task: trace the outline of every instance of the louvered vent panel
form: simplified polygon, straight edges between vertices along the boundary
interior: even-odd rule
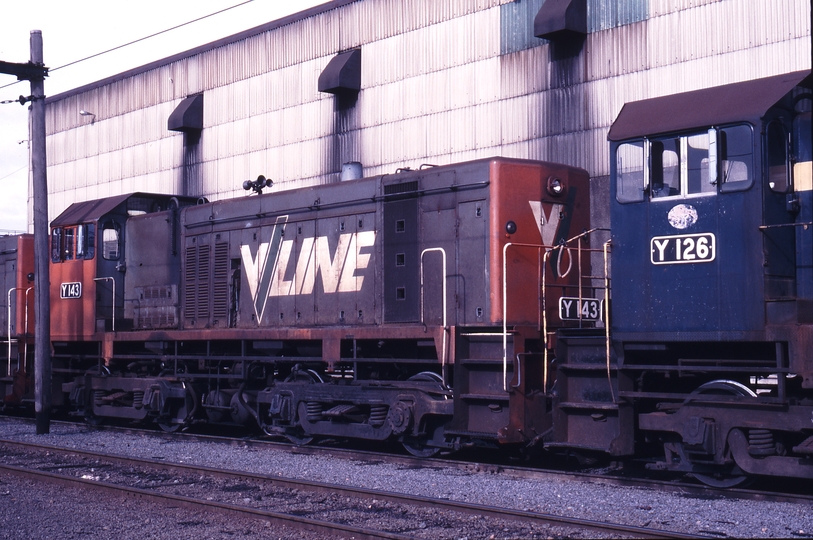
[[[215,247],[214,276],[213,293],[213,317],[216,319],[225,320],[228,314],[228,305],[229,285],[228,281],[229,273],[228,243],[217,243]]]
[[[198,245],[197,270],[197,283],[196,316],[198,320],[207,320],[209,315],[209,298],[210,268],[210,245]]]
[[[197,250],[197,246],[193,245],[186,248],[185,259],[184,290],[184,309],[185,319],[192,320],[196,318],[196,300],[197,296],[196,291]]]
[[[417,191],[418,187],[418,181],[410,181],[397,184],[384,185],[384,194],[387,195],[406,193]]]

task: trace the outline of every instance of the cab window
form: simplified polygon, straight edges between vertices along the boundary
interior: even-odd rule
[[[710,174],[710,167],[712,160],[710,156],[710,136],[709,131],[686,137],[687,187],[686,192],[689,194],[704,194],[716,192],[716,177]]]
[[[74,251],[75,233],[76,229],[73,227],[67,227],[63,229],[63,247],[62,252],[63,260],[73,260],[74,256]]]
[[[751,127],[747,125],[736,125],[738,126],[725,127],[718,130],[718,146],[720,166],[721,191],[734,191],[748,189],[753,183],[753,137]]]
[[[104,260],[118,260],[120,257],[120,226],[116,223],[112,221],[107,221],[102,227],[102,248]]]
[[[62,228],[53,228],[51,236],[51,256],[52,262],[58,263],[62,260]]]
[[[86,260],[93,259],[95,252],[94,244],[95,240],[95,224],[82,224],[77,226],[54,228],[51,234],[51,260],[55,263],[72,260]]]
[[[617,199],[621,202],[638,202],[644,199],[645,186],[644,167],[644,140],[620,144],[616,151]]]
[[[93,259],[95,252],[94,241],[95,243],[95,226],[93,223],[80,225],[77,229],[76,248],[76,255],[77,259],[84,259],[86,260]]]
[[[680,173],[681,157],[681,151],[680,138],[668,138],[666,139],[656,139],[651,142],[651,187],[650,194],[653,199],[679,195],[681,191],[681,177]]]
[[[651,195],[653,199],[668,197],[702,195],[716,193],[716,175],[710,174],[714,167],[710,153],[710,141],[714,134],[705,131],[698,133],[666,138],[653,139],[651,143]]]
[[[683,198],[714,195],[719,191],[735,191],[748,189],[753,184],[753,137],[751,125],[742,124],[665,137],[656,137],[622,143],[617,146],[615,158],[616,197],[619,202],[626,203],[643,201],[647,194],[651,200]],[[777,148],[775,161],[785,163],[786,153],[780,153]]]

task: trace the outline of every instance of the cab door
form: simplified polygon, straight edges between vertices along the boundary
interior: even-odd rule
[[[114,331],[114,318],[118,327],[123,322],[124,312],[124,274],[126,266],[124,258],[125,237],[124,218],[113,215],[108,215],[101,218],[98,223],[98,244],[97,271],[95,280],[96,326],[96,331]]]
[[[765,169],[763,192],[763,224],[761,228],[763,233],[765,301],[779,301],[793,298],[796,294],[796,259],[794,222],[796,214],[792,199],[788,197],[793,193],[790,178],[788,151],[789,134],[787,129],[780,119],[775,119],[768,124],[766,130]]]

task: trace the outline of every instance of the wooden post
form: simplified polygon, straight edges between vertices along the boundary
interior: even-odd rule
[[[30,82],[32,99],[30,113],[31,164],[33,187],[33,213],[35,260],[35,404],[36,434],[49,434],[52,402],[52,372],[50,351],[49,264],[49,231],[47,198],[45,104],[44,77],[31,77]],[[43,66],[43,44],[41,30],[32,30],[30,36],[30,60],[32,64]]]

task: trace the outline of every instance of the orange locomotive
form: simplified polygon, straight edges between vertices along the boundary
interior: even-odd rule
[[[0,237],[0,283],[3,287],[0,296],[0,330],[3,336],[4,351],[3,360],[5,365],[0,370],[0,393],[3,397],[3,405],[20,405],[27,393],[33,392],[34,332],[34,262],[33,235],[24,234],[17,236],[8,236]]]

